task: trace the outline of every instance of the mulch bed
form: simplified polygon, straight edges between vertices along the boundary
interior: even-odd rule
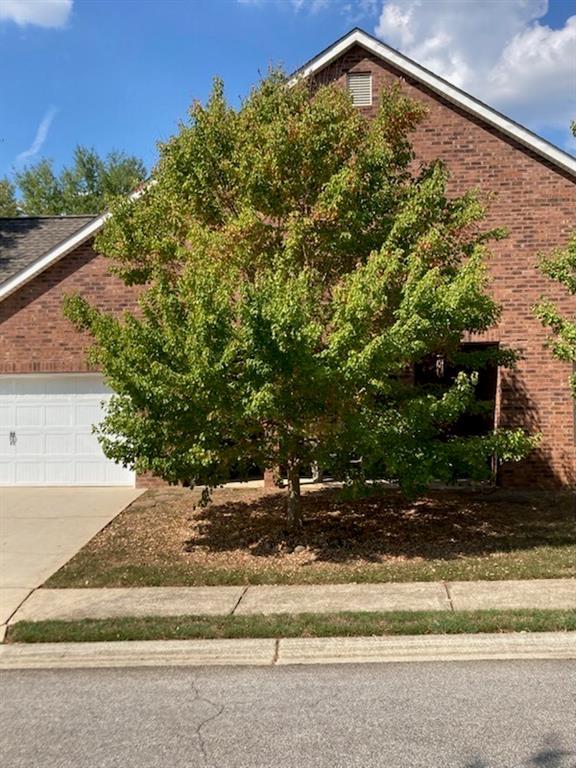
[[[185,574],[191,568],[190,578],[167,574],[167,583],[202,583],[201,572],[231,571],[235,574],[230,583],[261,582],[257,572],[276,575],[269,580],[291,583],[328,580],[342,581],[367,580],[366,572],[380,566],[415,566],[419,563],[459,561],[506,558],[509,553],[523,557],[540,547],[557,547],[565,553],[565,547],[576,547],[574,497],[568,493],[545,493],[446,491],[432,492],[417,501],[406,501],[397,491],[389,490],[362,499],[345,500],[336,489],[310,490],[302,496],[305,525],[298,534],[287,531],[285,519],[285,493],[253,489],[219,488],[208,507],[195,507],[200,493],[176,487],[147,491],[89,543],[48,586],[101,585],[107,569],[114,572],[109,584],[126,583],[120,575],[123,567],[139,569],[139,583],[146,583],[145,569]],[[538,566],[533,576],[576,575],[576,571],[555,573],[549,554]],[[494,578],[526,578],[526,573],[506,575],[495,573]],[[406,570],[399,580],[419,578]],[[421,577],[434,578],[433,573]]]

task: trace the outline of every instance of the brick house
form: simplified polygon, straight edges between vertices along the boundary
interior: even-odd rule
[[[441,157],[448,165],[455,194],[476,187],[493,195],[488,224],[507,227],[510,236],[493,246],[494,257],[490,264],[493,294],[503,306],[501,322],[488,334],[468,340],[472,343],[503,343],[521,351],[522,358],[515,370],[501,370],[494,379],[494,426],[520,425],[542,434],[541,447],[522,463],[502,468],[501,484],[531,487],[550,487],[574,482],[576,471],[576,422],[569,384],[570,366],[554,359],[545,346],[546,332],[532,314],[532,307],[544,293],[568,312],[576,313],[576,301],[540,275],[535,266],[539,255],[564,245],[570,232],[576,228],[576,159],[570,156],[357,28],[318,55],[294,74],[326,82],[336,82],[349,89],[358,108],[371,115],[384,85],[400,78],[407,92],[426,104],[430,113],[413,139],[418,159],[426,161]],[[106,219],[101,217],[44,217],[0,220],[0,484],[135,484],[134,474],[107,461],[91,433],[91,424],[100,417],[100,403],[108,393],[100,375],[88,368],[85,357],[86,338],[73,330],[61,311],[62,295],[77,291],[102,308],[117,311],[134,306],[137,288],[128,288],[108,272],[106,260],[92,249],[93,238]]]

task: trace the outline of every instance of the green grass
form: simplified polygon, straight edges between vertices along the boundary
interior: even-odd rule
[[[315,614],[235,616],[214,617],[202,616],[155,617],[70,621],[19,622],[8,629],[7,641],[15,643],[64,642],[89,642],[127,640],[209,639],[220,638],[270,638],[449,634],[500,632],[576,631],[576,610],[509,610],[505,611],[465,611],[453,613],[443,611]]]

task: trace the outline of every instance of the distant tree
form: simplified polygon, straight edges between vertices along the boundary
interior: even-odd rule
[[[363,116],[343,89],[327,85],[313,91],[303,83],[288,88],[284,77],[274,73],[259,85],[236,111],[227,105],[218,81],[207,106],[193,105],[190,123],[162,148],[153,183],[137,200],[118,200],[97,244],[127,283],[147,283],[139,313],[118,318],[98,310],[79,297],[69,297],[65,311],[78,327],[90,331],[95,340],[92,355],[116,393],[98,434],[107,456],[175,482],[216,487],[236,469],[252,465],[286,467],[288,488],[287,517],[292,527],[301,524],[299,472],[312,462],[330,463],[349,483],[384,477],[398,481],[406,493],[418,493],[429,481],[489,476],[489,456],[516,461],[530,450],[532,442],[520,429],[464,439],[450,429],[475,402],[476,371],[488,362],[509,363],[510,351],[477,352],[467,359],[458,345],[465,334],[485,331],[496,322],[500,309],[486,291],[486,242],[502,233],[482,230],[483,207],[473,193],[456,198],[446,192],[447,173],[437,162],[414,172],[410,134],[423,117],[424,109],[394,88],[385,92],[374,121]],[[459,359],[465,369],[445,391],[439,394],[417,385],[410,374],[415,364],[432,356]]]
[[[15,194],[15,188],[8,178],[0,179],[0,216],[9,217],[13,217],[17,216],[19,212]]]
[[[72,212],[65,210],[62,193],[61,185],[53,170],[51,161],[44,159],[15,174],[15,179],[21,193],[20,204],[23,215],[59,215]]]
[[[146,176],[145,166],[138,158],[119,152],[113,152],[102,158],[92,149],[76,146],[72,166],[64,168],[58,176],[54,173],[52,161],[44,159],[16,173],[15,178],[21,194],[21,210],[26,215],[97,214],[105,209],[112,198],[130,194]]]
[[[549,343],[554,355],[561,360],[576,363],[576,313],[571,317],[565,317],[552,302],[543,298],[535,308],[536,314],[543,324],[551,330],[552,336]],[[541,261],[539,267],[545,275],[563,285],[571,295],[576,295],[576,231],[571,237],[566,248],[558,250],[550,256],[544,257]],[[571,381],[573,394],[576,398],[576,374],[572,374]],[[571,124],[572,133],[576,138],[576,121]]]

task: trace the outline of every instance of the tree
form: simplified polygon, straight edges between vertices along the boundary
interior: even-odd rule
[[[475,478],[489,474],[488,457],[497,452],[502,459],[520,459],[533,444],[520,430],[466,438],[451,433],[456,420],[474,403],[475,371],[491,357],[498,363],[511,362],[514,354],[505,350],[465,355],[458,347],[464,332],[481,332],[496,323],[500,309],[486,292],[486,242],[503,233],[481,230],[483,207],[473,193],[455,199],[446,194],[447,171],[437,162],[414,172],[409,135],[423,117],[424,109],[394,88],[386,92],[373,122],[352,106],[348,93],[332,85],[311,90],[304,82],[289,87],[281,73],[271,73],[235,111],[227,105],[219,80],[206,106],[192,105],[189,122],[164,146],[151,183],[137,200],[117,200],[97,244],[127,284],[145,284],[139,312],[118,318],[99,311],[78,296],[67,298],[66,315],[95,338],[91,354],[116,392],[98,435],[107,455],[140,471],[151,471],[171,482],[207,485],[206,495],[235,469],[251,464],[286,467],[289,524],[301,524],[299,470],[313,461],[329,462],[349,483],[380,476],[395,479],[408,494],[420,491],[431,479],[450,480],[464,472]],[[409,374],[416,363],[432,356],[459,360],[466,369],[440,394],[416,385]]]
[[[145,179],[146,171],[141,159],[118,152],[111,152],[103,159],[93,150],[78,145],[74,152],[73,164],[63,169],[58,176],[54,172],[52,162],[45,159],[15,174],[15,178],[22,196],[21,205],[22,211],[27,215],[97,214],[103,211],[113,197],[120,195],[128,195]]]
[[[31,166],[27,167],[22,171],[15,174],[15,179],[21,193],[21,208],[24,215],[58,215],[69,212],[64,209],[64,205],[61,186],[59,180],[54,173],[51,161],[44,159]]]
[[[7,217],[14,217],[18,215],[18,207],[15,195],[15,189],[13,184],[6,178],[0,179],[0,216]]]
[[[551,301],[542,299],[535,309],[536,315],[546,327],[550,329],[552,333],[550,344],[553,354],[559,359],[576,363],[576,314],[573,318],[565,317]],[[553,254],[542,259],[539,266],[543,274],[563,285],[571,295],[576,295],[576,231],[571,237],[566,248],[557,251]],[[576,373],[571,376],[571,384],[574,397],[576,397]],[[576,121],[571,124],[572,133],[576,138]]]

